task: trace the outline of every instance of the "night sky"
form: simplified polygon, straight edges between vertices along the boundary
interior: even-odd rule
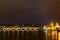
[[[52,18],[54,21],[60,22],[60,14],[59,9],[60,7],[58,7],[59,3],[57,0],[57,2],[53,0],[0,0],[0,24],[41,24],[39,25],[44,24],[48,24],[50,20],[51,22]],[[58,4],[58,5],[57,6],[57,4]]]

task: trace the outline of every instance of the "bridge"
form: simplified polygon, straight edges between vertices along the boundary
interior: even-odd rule
[[[40,27],[2,27],[1,29],[0,27],[0,31],[37,31],[43,29]]]

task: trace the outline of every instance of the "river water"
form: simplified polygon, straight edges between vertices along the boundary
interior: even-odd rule
[[[0,31],[0,40],[60,40],[60,32],[50,30],[46,31],[48,30],[40,30],[36,31]]]

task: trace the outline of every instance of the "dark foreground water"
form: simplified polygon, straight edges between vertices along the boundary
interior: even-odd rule
[[[60,33],[56,31],[52,31],[50,30],[48,31],[44,30],[41,30],[37,31],[0,31],[0,40],[60,40]]]

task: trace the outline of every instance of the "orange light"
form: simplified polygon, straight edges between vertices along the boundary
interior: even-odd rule
[[[60,27],[58,23],[56,21],[56,28],[59,28]]]

